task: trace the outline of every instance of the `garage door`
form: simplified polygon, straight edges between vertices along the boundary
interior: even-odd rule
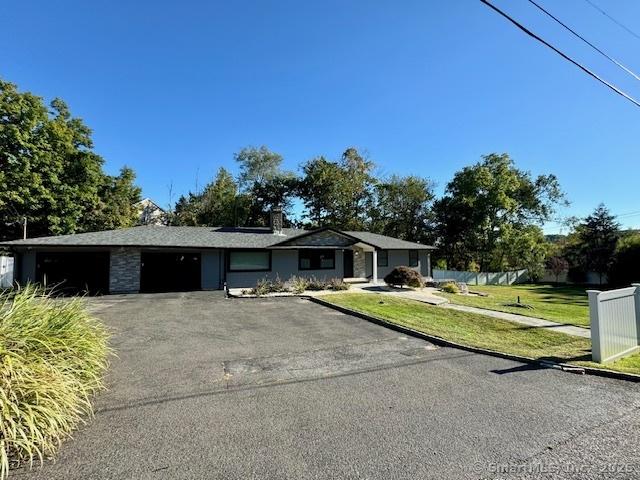
[[[179,253],[141,252],[141,284],[140,288],[142,292],[164,292],[201,290],[201,257],[199,253]]]
[[[55,292],[66,294],[86,293],[93,294],[108,294],[109,278],[109,252],[39,252],[36,256],[36,278],[38,282],[54,289]]]

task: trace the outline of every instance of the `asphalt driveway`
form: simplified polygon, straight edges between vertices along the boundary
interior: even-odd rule
[[[56,462],[47,461],[43,469],[13,472],[16,479],[178,479],[212,478],[229,479],[268,478],[278,479],[509,478],[636,478],[640,477],[640,389],[637,384],[528,367],[514,362],[432,345],[297,298],[225,300],[217,291],[174,294],[117,296],[89,299],[92,310],[114,331],[113,346],[116,351],[108,377],[109,390],[96,397],[96,416],[62,445]]]

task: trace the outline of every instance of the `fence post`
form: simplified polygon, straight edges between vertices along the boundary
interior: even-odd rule
[[[590,322],[591,339],[592,349],[592,360],[601,364],[602,358],[602,350],[601,339],[600,322],[599,301],[598,296],[601,292],[597,290],[587,290],[589,302]]]
[[[636,288],[634,297],[635,299],[636,324],[637,340],[638,345],[640,345],[640,283],[635,283],[631,285]]]

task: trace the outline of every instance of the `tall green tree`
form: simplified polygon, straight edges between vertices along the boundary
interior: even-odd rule
[[[104,175],[98,191],[98,201],[87,214],[83,229],[89,231],[124,228],[136,225],[139,219],[139,213],[134,204],[141,200],[141,189],[135,183],[135,173],[130,167],[123,167],[117,176]]]
[[[101,208],[101,204],[110,201],[105,196],[111,193],[110,189],[104,187],[112,181],[102,170],[103,159],[94,152],[90,129],[79,119],[71,116],[69,109],[62,100],[56,99],[47,107],[42,98],[27,92],[20,92],[15,84],[0,80],[0,220],[0,239],[17,239],[22,236],[21,225],[23,217],[27,218],[29,236],[53,235],[108,228],[113,225],[123,226],[121,222],[115,221],[96,222],[95,210]]]
[[[531,280],[536,281],[541,278],[544,274],[549,248],[548,244],[545,240],[542,229],[536,225],[527,225],[518,224],[504,226],[499,239],[494,250],[490,265],[490,270],[503,271],[517,269],[526,269]]]
[[[280,207],[283,212],[285,225],[291,225],[291,220],[293,200],[298,190],[298,177],[293,173],[282,169],[283,157],[265,146],[244,148],[233,156],[239,167],[238,184],[241,190],[242,196],[238,199],[239,211],[242,217],[241,221],[242,225],[257,226],[265,226],[269,224],[270,218],[270,211],[275,207]]]
[[[188,197],[182,196],[176,204],[173,223],[178,225],[197,226],[237,226],[239,216],[239,197],[237,184],[230,173],[225,169],[221,167],[218,171],[214,180],[205,187],[202,193],[189,193]]]
[[[620,226],[616,219],[604,205],[600,204],[592,213],[576,226],[575,232],[571,235],[566,248],[566,255],[571,265],[570,273],[574,281],[583,281],[587,272],[596,272],[599,276],[599,282],[602,283],[614,262],[614,254],[620,234],[619,232]]]
[[[234,158],[239,167],[238,183],[242,189],[250,189],[254,183],[263,184],[267,181],[280,174],[283,158],[280,154],[273,152],[264,145],[260,147],[245,147],[235,154]]]
[[[629,233],[619,238],[614,255],[614,260],[609,273],[610,282],[616,285],[624,286],[628,286],[634,283],[640,283],[640,233]]]
[[[306,218],[312,227],[328,226],[348,230],[363,230],[369,223],[369,214],[374,195],[374,188],[377,181],[372,174],[374,163],[366,159],[353,148],[347,148],[338,162],[330,161],[323,157],[316,157],[303,165],[303,176],[300,182],[299,192],[306,209]]]
[[[254,182],[249,190],[245,192],[242,199],[245,211],[245,225],[261,226],[265,226],[269,225],[270,217],[270,213],[274,207],[281,207],[283,214],[283,221],[285,226],[290,226],[292,223],[291,219],[292,213],[293,200],[297,194],[299,180],[295,174],[288,172],[279,172],[278,174],[261,182]]]
[[[375,200],[370,211],[371,223],[370,229],[375,232],[411,241],[427,242],[433,223],[431,208],[434,197],[433,185],[429,180],[415,176],[401,177],[393,174],[389,179],[379,182],[375,187]]]
[[[235,226],[237,220],[236,203],[236,198],[238,194],[238,187],[231,174],[225,169],[221,167],[218,171],[214,181],[205,188],[202,194],[202,202],[200,214],[200,223],[207,225]]]
[[[491,154],[482,157],[482,161],[472,166],[466,167],[455,174],[453,180],[448,183],[444,197],[435,204],[436,216],[439,221],[438,230],[439,241],[450,266],[467,267],[471,261],[477,262],[481,270],[497,268],[495,251],[498,243],[506,237],[507,229],[521,229],[528,225],[540,224],[550,219],[557,206],[566,202],[556,177],[552,175],[541,175],[533,178],[530,173],[518,169],[508,154]]]

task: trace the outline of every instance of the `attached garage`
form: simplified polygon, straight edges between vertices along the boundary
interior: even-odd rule
[[[35,267],[36,281],[53,288],[58,292],[68,294],[87,292],[91,294],[105,294],[109,292],[109,266],[110,258],[108,250],[98,252],[37,252],[36,257],[36,263]]]
[[[189,291],[201,289],[201,254],[196,252],[146,252],[141,252],[140,291],[149,293],[156,292]]]

